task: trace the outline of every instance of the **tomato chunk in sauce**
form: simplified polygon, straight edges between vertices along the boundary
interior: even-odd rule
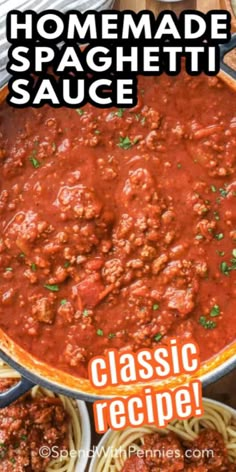
[[[87,363],[92,356],[104,353],[107,348],[129,349],[152,348],[174,336],[183,339],[194,339],[199,343],[202,361],[213,356],[236,338],[236,327],[233,318],[236,307],[236,181],[235,177],[236,147],[236,107],[235,92],[215,78],[191,77],[183,73],[177,77],[139,77],[139,103],[134,109],[97,109],[89,105],[79,110],[50,108],[15,110],[3,104],[0,111],[0,167],[1,177],[0,200],[0,327],[14,340],[38,358],[77,376],[87,377]]]

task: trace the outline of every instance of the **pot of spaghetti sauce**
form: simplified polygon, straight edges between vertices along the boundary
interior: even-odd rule
[[[10,392],[11,400],[36,383],[60,392],[91,400],[103,396],[130,394],[140,392],[145,384],[112,387],[96,390],[88,380],[88,362],[95,356],[104,354],[111,347],[123,352],[157,347],[172,338],[197,341],[200,349],[201,369],[194,375],[208,384],[235,366],[236,334],[234,315],[236,307],[236,153],[236,107],[235,84],[228,74],[226,83],[219,78],[206,76],[192,77],[182,72],[176,77],[138,77],[139,96],[137,106],[132,109],[100,109],[87,105],[80,109],[29,108],[22,110],[12,108],[2,101],[0,112],[0,170],[1,180],[0,203],[0,333],[2,357],[21,372],[25,379]],[[191,379],[185,375],[153,383],[154,388],[173,387]],[[2,406],[10,401],[3,393]]]

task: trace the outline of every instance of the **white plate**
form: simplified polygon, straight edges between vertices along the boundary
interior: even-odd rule
[[[86,466],[88,461],[89,453],[89,452],[91,448],[91,429],[90,420],[88,412],[86,405],[84,401],[76,400],[79,412],[82,435],[80,449],[82,453],[78,459],[75,466],[75,472],[85,472]]]

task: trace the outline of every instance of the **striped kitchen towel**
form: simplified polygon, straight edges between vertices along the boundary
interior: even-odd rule
[[[0,0],[0,88],[7,82],[10,76],[6,70],[7,57],[9,45],[6,39],[6,16],[9,11],[15,9],[22,11],[29,10],[33,10],[37,12],[43,11],[49,9],[55,9],[64,12],[71,10],[77,10],[83,12],[87,10],[92,9],[99,11],[112,8],[114,4],[114,0],[44,0]]]

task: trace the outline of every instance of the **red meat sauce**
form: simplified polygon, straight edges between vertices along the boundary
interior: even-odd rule
[[[162,437],[157,433],[144,436],[144,444],[138,454],[130,457],[125,463],[122,472],[178,472],[182,471],[187,472],[232,472],[236,471],[236,465],[231,463],[228,458],[227,449],[221,434],[216,431],[210,430],[203,430],[194,442],[183,442],[175,434],[170,433],[166,436]]]
[[[59,398],[46,397],[46,396],[32,398],[31,394],[27,394],[22,398],[8,407],[0,410],[0,468],[1,472],[44,472],[52,458],[40,457],[40,448],[44,446],[51,448],[53,445],[58,453],[61,450],[69,450],[69,419]],[[0,380],[0,392],[12,385],[12,381],[4,380]]]
[[[235,93],[216,78],[190,77],[183,73],[177,77],[139,77],[139,103],[134,109],[96,109],[89,105],[77,110],[44,108],[17,110],[3,104],[0,113],[1,182],[0,199],[0,327],[14,340],[35,356],[74,375],[87,377],[87,363],[92,356],[105,353],[108,348],[136,350],[143,347],[154,348],[171,337],[196,340],[200,346],[202,362],[216,354],[235,339],[236,325],[231,320],[236,308],[236,215],[234,210],[236,201],[235,163],[236,157],[236,112]]]

